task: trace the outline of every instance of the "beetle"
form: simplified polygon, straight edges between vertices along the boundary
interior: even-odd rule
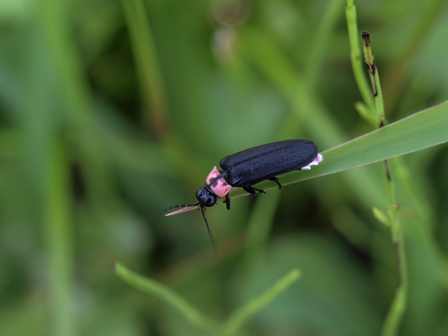
[[[323,160],[323,156],[318,153],[318,148],[313,141],[304,139],[291,139],[270,143],[247,149],[225,157],[221,160],[219,164],[222,169],[220,170],[215,166],[208,176],[205,182],[205,186],[197,191],[196,196],[198,203],[193,204],[177,205],[168,209],[182,208],[164,215],[169,216],[192,210],[196,207],[200,209],[205,222],[211,240],[213,245],[213,240],[205,214],[206,208],[214,206],[218,198],[225,197],[226,208],[230,210],[230,202],[229,193],[232,187],[241,187],[249,193],[254,196],[258,193],[264,193],[264,190],[258,189],[252,186],[265,180],[270,180],[276,183],[281,190],[282,186],[277,176],[296,170],[311,169],[311,165],[317,165]]]

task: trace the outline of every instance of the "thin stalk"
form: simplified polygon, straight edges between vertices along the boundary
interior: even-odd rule
[[[388,205],[391,222],[391,228],[392,240],[395,246],[395,250],[397,263],[398,281],[396,292],[382,329],[382,336],[393,336],[397,334],[404,312],[406,308],[408,289],[407,259],[405,251],[405,244],[403,230],[397,211],[394,183],[394,179],[391,170],[391,165],[389,161],[385,159],[384,164],[385,180],[387,189]],[[379,76],[379,72],[375,64],[369,41],[369,47],[366,51],[367,55],[366,62],[372,61],[375,90],[377,90],[377,95],[375,96],[376,114],[380,121],[379,127],[384,127],[387,123],[384,113],[384,105],[382,91]]]
[[[376,115],[379,116],[380,120],[380,125],[384,125],[387,124],[386,119],[384,108],[383,94],[382,91],[378,68],[377,70],[376,68],[375,76],[374,74],[376,86],[378,93],[375,99]]]
[[[395,246],[398,272],[398,284],[394,299],[392,303],[383,325],[382,332],[382,336],[392,336],[396,335],[406,307],[408,287],[407,286],[407,266],[403,230],[397,212],[394,184],[394,180],[391,172],[390,161],[384,160],[384,174],[387,191],[387,195],[390,220],[390,225],[392,240]],[[371,77],[372,85],[372,91],[375,103],[375,109],[374,111],[378,128],[385,126],[386,122],[384,112],[384,105],[378,70],[373,56],[371,42],[369,33],[365,30],[362,34],[364,56]]]
[[[407,259],[405,251],[405,245],[403,229],[397,213],[398,209],[396,205],[394,185],[389,163],[388,161],[384,161],[384,167],[388,198],[388,204],[391,223],[391,230],[392,240],[395,246],[398,274],[398,283],[394,299],[384,322],[381,336],[392,336],[397,335],[400,324],[407,304],[408,282],[407,263]]]
[[[349,38],[350,48],[350,54],[352,67],[357,85],[362,97],[362,98],[368,109],[374,115],[375,108],[375,104],[370,90],[369,85],[364,74],[364,67],[362,63],[361,56],[361,52],[359,46],[359,38],[357,20],[356,6],[354,6],[353,0],[348,0],[346,8],[346,15]]]
[[[370,35],[366,30],[362,34],[363,48],[365,59],[365,63],[367,64],[368,68],[371,78],[373,94],[374,96],[375,108],[374,112],[376,121],[375,126],[378,127],[385,125],[386,121],[385,122],[384,107],[383,96],[380,83],[379,72],[376,65],[372,51]]]

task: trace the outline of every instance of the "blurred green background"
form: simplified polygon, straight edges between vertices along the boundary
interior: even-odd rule
[[[200,212],[195,211],[172,217],[155,216],[159,210],[170,205],[195,202],[195,194],[214,165],[224,156],[260,144],[286,138],[311,138],[323,151],[372,130],[353,107],[361,99],[351,68],[344,0],[293,1],[289,0],[136,1],[84,0],[4,0],[0,2],[0,335],[206,335],[170,306],[123,283],[108,265],[117,259],[135,271],[169,286],[210,317],[223,322],[236,308],[259,295],[295,266],[302,271],[302,277],[247,323],[238,335],[378,335],[395,293],[398,278],[395,251],[389,233],[372,215],[373,206],[387,211],[383,166],[378,164],[293,185],[260,196],[235,198],[230,212],[221,204],[206,211],[220,258],[215,258]],[[380,70],[387,118],[393,122],[448,98],[448,10],[447,1],[363,1],[356,1],[359,30],[369,30],[377,66]],[[407,306],[399,335],[448,335],[448,177],[448,146],[439,146],[400,158],[401,166],[394,173],[405,234],[409,273],[409,290]]]

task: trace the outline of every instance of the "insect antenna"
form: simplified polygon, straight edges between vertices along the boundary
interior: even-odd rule
[[[193,204],[181,204],[168,207],[165,208],[160,211],[160,214],[166,213],[165,216],[170,216],[189,211],[195,209],[199,206],[199,203],[195,203]],[[180,209],[178,210],[172,211],[170,210],[175,210],[173,209]]]
[[[205,222],[208,232],[211,243],[215,254],[218,259],[217,249],[216,251],[216,249],[214,240],[212,234],[205,216],[205,214],[206,206],[205,208],[202,204],[201,207],[201,212]]]

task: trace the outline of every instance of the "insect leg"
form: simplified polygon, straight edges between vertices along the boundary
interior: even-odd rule
[[[248,192],[253,196],[257,195],[256,194],[255,190],[251,187],[250,186],[247,186],[243,187],[244,190]]]
[[[251,188],[259,193],[265,193],[265,191],[263,190],[252,187]]]
[[[257,191],[259,193],[265,193],[265,191],[260,189],[255,188],[251,186],[244,186],[243,189],[251,194],[251,195],[256,196]]]
[[[275,182],[278,184],[280,190],[282,187],[282,186],[279,181],[279,178],[277,177],[271,177],[273,178],[269,178],[267,179]]]
[[[225,202],[228,210],[230,210],[230,201],[229,194],[226,194]]]

